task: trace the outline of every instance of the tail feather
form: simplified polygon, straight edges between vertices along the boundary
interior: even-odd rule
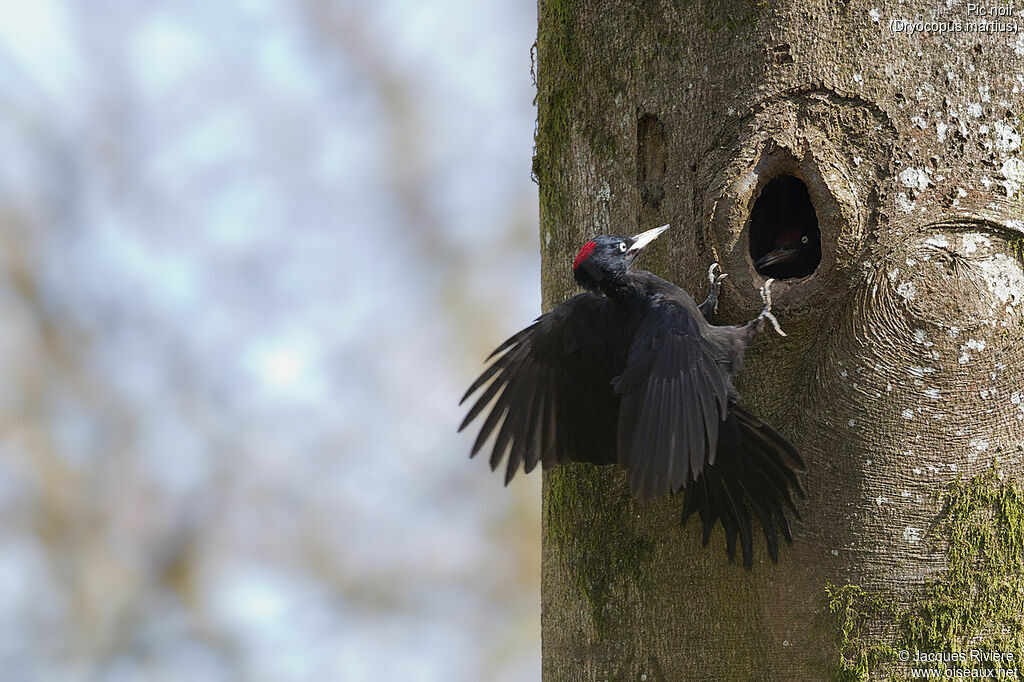
[[[778,537],[780,533],[787,543],[793,542],[787,510],[799,519],[794,498],[805,496],[797,474],[807,470],[802,457],[784,438],[741,406],[735,403],[729,405],[729,414],[721,427],[714,465],[706,466],[699,478],[686,486],[683,513],[683,523],[697,511],[703,528],[703,543],[707,544],[716,523],[720,521],[725,532],[727,553],[730,561],[734,561],[737,539],[741,545],[744,564],[749,568],[752,564],[752,549],[753,521],[760,523],[772,562],[778,562]]]

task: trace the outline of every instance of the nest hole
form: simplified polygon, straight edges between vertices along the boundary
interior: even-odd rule
[[[783,175],[769,181],[762,189],[752,208],[749,226],[749,254],[757,272],[763,276],[779,279],[801,278],[813,274],[821,262],[821,237],[817,216],[806,184],[800,179],[791,175]]]

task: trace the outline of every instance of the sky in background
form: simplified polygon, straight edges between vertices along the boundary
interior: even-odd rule
[[[529,63],[537,12],[532,2],[291,2],[0,2],[0,418],[0,669],[5,680],[539,680],[539,476],[519,479],[505,490],[483,461],[467,461],[472,434],[457,435],[458,400],[491,348],[537,315],[540,303],[535,187],[529,177],[535,113]]]

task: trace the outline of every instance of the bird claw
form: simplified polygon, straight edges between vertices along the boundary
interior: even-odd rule
[[[707,299],[698,308],[708,322],[713,323],[714,317],[717,312],[719,295],[722,281],[728,276],[727,273],[716,274],[715,272],[720,266],[716,261],[708,267],[708,277],[710,284],[710,289]]]
[[[776,331],[780,336],[784,337],[788,335],[782,330],[778,321],[771,311],[772,305],[772,301],[770,287],[774,280],[773,278],[769,278],[760,289],[760,293],[764,307],[758,318],[769,320]]]

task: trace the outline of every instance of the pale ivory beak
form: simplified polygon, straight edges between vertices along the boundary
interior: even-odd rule
[[[664,232],[671,226],[667,224],[662,226],[648,230],[632,237],[634,241],[632,245],[629,249],[629,252],[638,252],[644,248]]]

